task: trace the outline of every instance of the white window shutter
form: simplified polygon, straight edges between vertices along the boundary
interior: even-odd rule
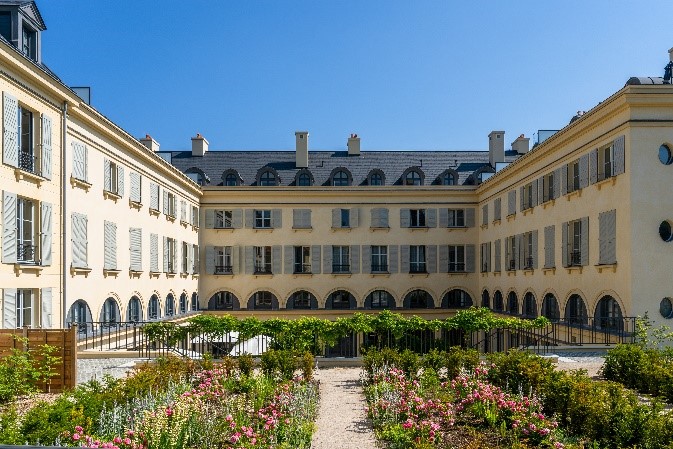
[[[142,228],[130,228],[129,232],[130,250],[130,267],[131,271],[142,271]]]
[[[3,191],[2,222],[3,222],[2,241],[2,263],[16,263],[17,259],[17,230],[16,226],[17,222],[17,197],[14,193]]]
[[[614,161],[614,176],[621,174],[625,172],[625,137],[626,136],[622,135],[613,141]]]
[[[163,192],[163,213],[166,215],[168,215],[169,211],[169,202],[168,193],[165,189]]]
[[[13,96],[7,92],[3,92],[3,163],[14,167],[18,166],[19,149],[18,122],[18,100]]]
[[[215,211],[214,209],[205,209],[205,228],[208,229],[214,229]]]
[[[51,118],[43,114],[41,118],[41,173],[44,178],[51,180],[52,178],[52,123]]]
[[[282,228],[282,209],[273,209],[272,212],[272,226],[274,229],[278,229]]]
[[[427,227],[433,228],[437,227],[437,209],[433,208],[430,208],[426,210],[426,216],[427,218],[426,223]]]
[[[158,212],[159,208],[159,187],[158,185],[154,183],[150,183],[150,192],[151,196],[150,203],[150,209],[157,210]]]
[[[341,226],[341,209],[339,208],[335,208],[333,209],[332,210],[332,228],[340,228]]]
[[[360,273],[360,245],[350,245],[350,271],[355,274]]]
[[[322,247],[323,265],[323,271],[326,273],[331,273],[333,272],[332,261],[332,246],[330,245],[325,245]]]
[[[16,329],[16,302],[17,290],[14,288],[3,288],[3,329]]]
[[[216,260],[215,259],[215,251],[213,246],[206,246],[206,274],[207,274],[211,275],[215,273]]]
[[[426,265],[428,273],[437,273],[437,245],[426,245]]]
[[[106,158],[104,160],[104,190],[109,192],[110,190],[111,192],[111,167],[110,160]]]
[[[475,272],[475,245],[471,244],[469,245],[465,245],[465,268],[466,272],[471,273]]]
[[[398,272],[399,264],[399,245],[388,245],[388,269],[389,273],[393,274]]]
[[[321,245],[313,245],[311,248],[311,272],[314,274],[321,274]]]
[[[141,176],[139,173],[131,171],[129,175],[130,179],[130,200],[137,203],[141,203]]]
[[[41,265],[46,266],[50,266],[52,263],[52,234],[53,230],[52,225],[52,203],[42,202],[40,210],[41,236],[40,243]]]
[[[359,226],[359,209],[357,208],[352,208],[350,211],[350,227],[355,228]]]
[[[163,272],[166,273],[170,272],[169,267],[169,251],[168,238],[164,236],[163,239]]]
[[[282,245],[274,245],[272,248],[272,274],[282,274],[282,268],[283,264],[282,259]]]
[[[158,251],[158,235],[151,232],[150,237],[150,272],[159,272]]]
[[[403,228],[409,228],[410,226],[410,209],[400,209],[400,227]]]
[[[41,288],[41,327],[45,329],[50,329],[52,326],[52,288],[51,287],[47,288]]]
[[[284,265],[283,269],[285,274],[293,274],[294,270],[294,247],[290,245],[285,245],[283,249],[284,255],[283,262],[284,260]]]

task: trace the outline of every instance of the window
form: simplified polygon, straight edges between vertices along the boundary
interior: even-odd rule
[[[420,174],[415,170],[410,170],[406,175],[404,179],[404,184],[407,185],[422,185],[422,178]]]
[[[224,185],[227,186],[236,186],[239,184],[238,181],[238,177],[233,173],[228,173],[225,177],[224,181]]]
[[[198,299],[198,294],[195,292],[194,292],[191,297],[191,310],[194,311],[199,310]]]
[[[567,256],[568,266],[581,266],[582,262],[581,246],[582,234],[582,227],[581,220],[575,220],[568,223],[568,240]]]
[[[198,171],[188,171],[184,174],[196,183],[201,186],[204,186],[208,184],[208,181],[206,177],[202,172]]]
[[[127,318],[129,322],[137,322],[142,321],[141,304],[139,298],[133,296],[130,301],[128,305]]]
[[[215,247],[215,255],[216,259],[215,264],[215,274],[233,274],[232,246],[226,246],[224,247]]]
[[[29,58],[33,60],[37,60],[37,43],[36,32],[28,27],[24,26],[22,32],[22,46],[21,50],[24,55]]]
[[[28,199],[17,197],[16,225],[17,247],[17,262],[22,263],[36,263],[38,260],[38,246],[36,245],[35,212],[36,207],[34,202]]]
[[[529,209],[533,207],[533,200],[532,202],[533,194],[533,187],[532,183],[529,183],[523,186],[523,195],[522,202],[523,202],[522,206],[523,210]]]
[[[348,209],[341,209],[340,212],[340,225],[342,228],[346,228],[350,227],[350,210]]]
[[[426,291],[422,290],[415,290],[407,294],[404,301],[405,306],[412,309],[417,308],[425,308],[434,307],[432,298]]]
[[[152,295],[149,302],[148,307],[148,319],[153,320],[158,319],[159,317],[159,301],[157,296],[156,295]]]
[[[12,39],[11,34],[11,17],[10,12],[6,11],[2,11],[4,12],[0,12],[0,36],[4,37],[6,40],[11,42]]]
[[[448,227],[465,227],[465,209],[448,209]]]
[[[659,228],[659,234],[661,238],[664,242],[669,242],[673,241],[673,229],[671,224],[669,221],[665,220],[660,223]]]
[[[188,273],[189,271],[189,256],[188,252],[190,248],[187,242],[182,242],[182,250],[181,254],[182,258],[181,263],[182,273]]]
[[[463,290],[459,289],[454,289],[446,293],[442,301],[442,308],[467,308],[472,306],[473,302],[471,297],[468,293]],[[485,295],[488,295],[487,291]]]
[[[255,220],[254,227],[257,228],[271,228],[271,210],[255,210],[254,213]]]
[[[276,186],[277,184],[277,180],[275,174],[270,170],[265,170],[260,176],[259,181],[259,185],[262,186]]]
[[[350,246],[332,246],[332,273],[346,273],[350,272]]]
[[[573,192],[580,189],[580,180],[579,159],[568,164],[567,183],[567,189],[568,193]]]
[[[215,229],[233,228],[233,210],[215,210]]]
[[[369,294],[370,307],[373,309],[385,309],[389,308],[394,307],[394,299],[391,294],[384,290],[377,290]]]
[[[311,252],[309,246],[294,246],[294,273],[311,273]]]
[[[28,327],[32,327],[33,323],[33,312],[34,314],[33,302],[34,294],[32,289],[17,289],[16,306],[16,328]]]
[[[254,270],[255,274],[272,274],[271,256],[272,252],[272,246],[255,246],[254,249],[254,261],[255,265]]]
[[[511,236],[506,239],[506,261],[505,259],[506,266],[506,270],[511,271],[516,270],[516,257],[517,251],[516,236]]]
[[[603,180],[612,177],[614,174],[613,164],[614,164],[614,145],[608,145],[608,146],[601,148],[598,153],[598,181]]]
[[[165,305],[165,311],[164,315],[167,317],[173,316],[175,313],[175,304],[174,297],[172,294],[168,294],[166,298]]]
[[[524,258],[523,262],[524,264],[523,269],[534,269],[533,248],[533,232],[528,232],[523,234],[522,242],[523,246]]]
[[[447,186],[451,185],[455,185],[457,184],[457,180],[455,174],[451,172],[445,172],[445,174],[443,175],[441,180],[442,184]]]
[[[273,296],[271,292],[265,291],[256,292],[253,296],[254,300],[254,309],[272,310],[273,304]]]
[[[426,213],[425,209],[410,209],[410,227],[426,227]]]
[[[199,225],[199,211],[198,207],[192,205],[191,208],[191,215],[192,219],[191,224],[196,227],[200,226]]]
[[[425,245],[411,245],[410,248],[410,273],[426,273],[426,266]]]
[[[187,297],[185,293],[182,293],[179,300],[179,314],[183,314],[187,312]]]
[[[174,218],[176,217],[176,199],[175,195],[171,192],[167,192],[167,210],[165,211],[166,215],[167,215]]]
[[[175,265],[176,255],[176,240],[172,238],[166,238],[166,244],[167,246],[166,250],[167,258],[167,262],[166,273],[175,273],[177,268]]]
[[[465,245],[449,245],[448,249],[449,257],[449,263],[448,272],[462,272],[466,271],[465,256]]]
[[[19,144],[19,168],[32,173],[37,173],[38,171],[37,157],[34,150],[34,131],[33,112],[23,107],[19,106],[18,111],[18,122],[19,128],[18,133],[20,141]]]
[[[372,186],[380,186],[384,185],[383,176],[379,173],[372,173],[369,179],[369,184]]]
[[[311,178],[309,174],[305,172],[301,173],[300,173],[298,177],[296,182],[297,186],[310,186],[312,185]]]
[[[371,246],[371,272],[388,272],[388,246]]]
[[[332,178],[332,185],[335,186],[346,186],[350,185],[350,183],[349,176],[347,172],[343,170],[339,170],[334,173],[334,174]]]
[[[346,291],[340,290],[335,292],[330,295],[332,309],[350,309],[351,303],[351,299],[352,295]]]
[[[193,269],[192,273],[194,274],[198,274],[199,272],[200,257],[199,256],[199,248],[198,244],[194,244],[192,247],[193,251]]]
[[[234,310],[234,295],[230,292],[226,291],[222,291],[215,294],[215,309],[225,309]]]
[[[292,303],[292,308],[297,309],[311,309],[312,295],[307,291],[300,291],[293,294],[290,299]]]
[[[673,153],[667,144],[662,144],[659,148],[658,155],[660,162],[665,165],[671,165],[673,162]]]
[[[111,297],[109,297],[104,302],[101,314],[101,322],[105,325],[113,325],[119,322],[119,309],[115,300]]]
[[[543,177],[543,202],[549,201],[555,198],[554,191],[554,172],[551,172]]]

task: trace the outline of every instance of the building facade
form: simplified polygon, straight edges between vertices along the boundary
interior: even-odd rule
[[[657,323],[673,318],[669,267],[673,265],[671,201],[666,193],[673,161],[673,85],[661,78],[631,78],[621,90],[529,150],[529,141],[521,135],[505,150],[505,131],[492,131],[486,151],[361,151],[359,137],[351,134],[343,151],[309,151],[309,132],[295,132],[295,151],[212,151],[203,135],[191,138],[191,151],[162,151],[152,137],[134,138],[99,113],[63,83],[42,63],[40,51],[44,24],[33,2],[7,1],[0,8],[0,67],[2,98],[2,228],[0,280],[3,327],[60,327],[69,323],[137,321],[173,319],[196,309],[266,316],[314,314],[329,317],[361,310],[392,309],[429,316],[446,316],[456,309],[480,304],[500,312],[529,317],[542,315],[576,324],[619,330],[622,317],[648,314]]]

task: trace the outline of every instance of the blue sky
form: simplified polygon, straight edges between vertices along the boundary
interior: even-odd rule
[[[579,110],[587,110],[621,88],[630,76],[661,76],[673,43],[673,2],[669,1],[487,1],[262,1],[36,0],[48,28],[43,35],[43,60],[69,85],[91,85],[93,106],[138,138],[149,132],[165,149],[190,149],[190,138],[199,132],[209,140],[211,149],[293,149],[295,130],[310,131],[310,149],[343,150],[350,132],[360,134],[363,150],[405,149],[448,150],[486,149],[490,130],[505,130],[508,144],[523,132],[530,137],[537,129],[560,129]]]

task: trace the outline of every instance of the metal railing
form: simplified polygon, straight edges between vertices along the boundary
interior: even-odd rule
[[[411,263],[409,273],[415,274],[418,273],[427,273],[426,267],[425,263]]]
[[[272,274],[272,270],[270,266],[266,265],[255,265],[254,270],[254,274]]]
[[[350,271],[350,264],[333,264],[332,267],[332,272],[335,273],[349,273]]]
[[[306,274],[311,273],[311,266],[312,265],[308,264],[295,263],[294,266],[294,273],[304,273]]]
[[[19,154],[19,158],[18,162],[19,168],[25,171],[35,174],[39,174],[37,168],[38,164],[37,163],[37,158],[34,154],[29,152],[21,151]]]
[[[581,266],[581,251],[579,250],[570,250],[568,254],[568,265],[571,266]]]
[[[17,262],[36,262],[36,257],[38,253],[38,246],[30,244],[17,244]]]
[[[533,257],[526,257],[524,261],[524,269],[533,269]]]
[[[215,273],[213,274],[232,274],[233,272],[233,266],[229,265],[216,265],[215,268]]]
[[[465,272],[466,267],[464,262],[451,262],[453,263],[449,263],[448,271],[453,273],[454,272]]]
[[[388,271],[388,265],[386,264],[379,264],[377,265],[372,265],[371,267],[371,271],[375,273],[387,273]]]

